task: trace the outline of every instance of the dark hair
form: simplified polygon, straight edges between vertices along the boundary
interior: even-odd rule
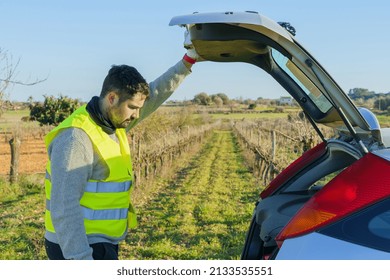
[[[137,93],[141,93],[147,96],[149,95],[149,85],[136,68],[126,65],[113,65],[104,80],[101,92],[100,97],[105,97],[108,93],[112,91],[116,92],[119,96],[121,102],[128,99],[133,97]]]

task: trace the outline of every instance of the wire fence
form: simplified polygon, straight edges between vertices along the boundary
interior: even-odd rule
[[[243,148],[247,159],[256,177],[261,180],[266,185],[289,164],[303,153],[316,145],[322,141],[309,122],[297,116],[290,116],[289,118],[255,120],[248,120],[236,121],[233,125],[233,130],[240,144]],[[332,133],[330,130],[323,132],[328,134]]]
[[[175,126],[167,127],[166,125],[162,131],[155,131],[144,133],[150,129],[144,129],[145,125],[139,129],[134,129],[128,136],[133,162],[133,166],[136,186],[146,179],[149,179],[161,172],[163,168],[168,168],[175,159],[182,154],[198,143],[202,143],[205,136],[213,129],[218,126],[218,122],[208,124],[179,127]],[[16,182],[21,174],[44,174],[48,158],[46,148],[44,142],[44,136],[49,129],[45,128],[44,132],[34,133],[19,130],[4,132],[0,134],[0,156],[1,160],[0,171],[0,175],[8,178],[11,183]]]

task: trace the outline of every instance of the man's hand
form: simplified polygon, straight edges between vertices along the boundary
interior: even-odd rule
[[[184,48],[188,49],[187,50],[187,53],[184,55],[183,60],[189,64],[186,65],[191,64],[188,66],[191,66],[197,62],[204,61],[204,59],[200,57],[193,46],[190,34],[188,30],[186,30],[184,34]]]
[[[191,37],[189,32],[186,28],[186,30],[184,34],[184,44],[183,42],[184,48],[189,49],[193,48]]]

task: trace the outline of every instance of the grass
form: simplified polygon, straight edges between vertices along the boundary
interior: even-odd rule
[[[390,116],[388,115],[377,115],[378,121],[380,123],[381,127],[385,128],[386,127],[390,127]]]
[[[238,259],[240,255],[253,210],[259,191],[255,186],[255,179],[244,166],[242,158],[236,142],[230,131],[216,131],[211,139],[189,165],[180,171],[175,181],[167,184],[162,190],[151,202],[142,206],[138,211],[140,220],[138,228],[131,231],[127,240],[122,246],[121,259]]]
[[[3,180],[0,181],[0,186],[1,190],[0,195],[0,259],[11,259],[15,260],[28,259],[44,259],[45,255],[43,243],[44,223],[43,219],[44,211],[44,195],[42,190],[43,182],[43,175],[32,178],[21,177],[19,184],[11,185]]]
[[[4,119],[6,121],[16,121],[20,120],[23,116],[29,116],[30,112],[30,110],[28,109],[24,109],[22,110],[9,110],[5,111],[3,115],[2,114],[2,119]]]
[[[232,113],[226,114],[220,113],[222,114],[217,113],[219,114],[210,114],[210,117],[211,115],[213,119],[225,119],[232,120],[251,119],[261,119],[268,118],[266,119],[286,118],[288,115],[288,113]]]
[[[0,131],[5,130],[11,130],[16,128],[17,127],[28,128],[32,127],[36,128],[40,126],[38,122],[25,122],[21,121],[22,117],[28,117],[30,113],[29,109],[25,109],[23,110],[5,111],[3,115],[1,115],[0,120]]]

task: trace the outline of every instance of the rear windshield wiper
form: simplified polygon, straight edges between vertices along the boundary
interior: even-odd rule
[[[337,106],[328,91],[321,79],[320,79],[313,66],[313,61],[310,59],[306,59],[305,63],[312,71],[326,92],[329,100],[332,104],[342,119],[352,136],[358,144],[360,147],[363,153],[367,154],[368,150],[352,125],[346,116],[341,107]]]

